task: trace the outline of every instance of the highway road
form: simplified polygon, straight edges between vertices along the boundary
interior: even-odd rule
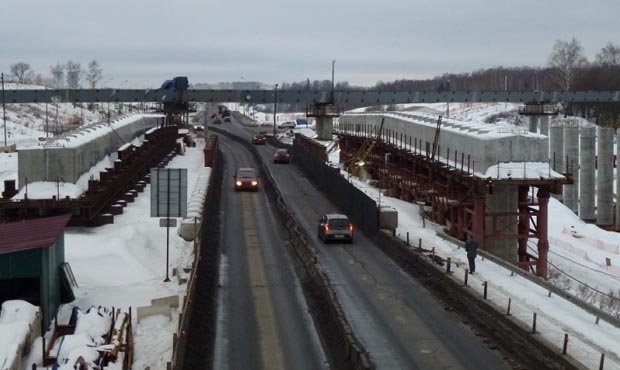
[[[356,232],[354,244],[324,244],[316,237],[317,220],[322,213],[339,211],[304,175],[295,165],[272,164],[273,147],[268,146],[257,146],[261,156],[266,163],[286,201],[292,208],[298,220],[308,235],[310,241],[317,250],[319,263],[328,274],[354,333],[368,351],[372,360],[379,369],[511,369],[510,363],[499,351],[493,349],[465,323],[463,318],[449,309],[418,282],[407,275],[381,251],[361,232]],[[243,127],[236,122],[222,127],[233,133],[249,139],[257,129]],[[227,226],[234,221],[226,217]]]
[[[281,227],[275,218],[265,193],[261,189],[257,192],[234,192],[232,176],[238,167],[257,167],[250,153],[241,145],[222,136],[220,142],[225,162],[222,190],[222,230],[220,242],[221,255],[220,282],[214,363],[213,369],[293,369],[308,370],[328,368],[328,364],[298,281],[288,259]]]

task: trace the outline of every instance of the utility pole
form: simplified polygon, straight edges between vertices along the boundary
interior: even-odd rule
[[[7,141],[6,121],[6,116],[5,97],[4,81],[4,77],[3,73],[0,73],[0,77],[2,85],[2,100],[3,112],[4,132],[4,147],[8,146]]]
[[[277,105],[277,92],[278,84],[275,84],[274,95],[274,119],[273,136],[275,140],[276,138],[276,123]]]
[[[46,121],[45,125],[46,137],[47,140],[49,137],[49,126],[48,109],[48,103],[47,100],[45,104],[46,112]],[[45,88],[47,91],[47,86]]]
[[[335,87],[334,74],[335,64],[335,60],[333,60],[332,63],[332,81],[331,98],[331,103],[333,103],[335,102],[334,97],[334,91]]]

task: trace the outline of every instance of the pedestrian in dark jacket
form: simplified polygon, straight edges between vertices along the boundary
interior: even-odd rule
[[[468,236],[467,240],[465,244],[465,249],[467,253],[467,256],[469,264],[469,273],[471,274],[476,271],[475,270],[475,259],[477,255],[478,244],[472,236],[468,234]]]

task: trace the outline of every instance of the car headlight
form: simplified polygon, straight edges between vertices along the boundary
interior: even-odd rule
[[[258,184],[258,182],[257,181],[253,181],[251,182],[252,186],[257,186]]]
[[[236,181],[236,185],[239,186],[243,185],[242,184],[242,182],[240,181]]]

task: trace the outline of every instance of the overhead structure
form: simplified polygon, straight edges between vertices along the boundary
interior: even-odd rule
[[[412,103],[463,102],[506,102],[536,104],[551,104],[560,102],[575,103],[620,103],[620,91],[409,91],[385,90],[278,90],[277,103],[298,103],[305,104],[328,103],[351,106],[364,106],[386,104]],[[88,102],[146,102],[157,103],[178,101],[179,96],[168,89],[100,89],[10,90],[5,91],[5,103],[40,103],[51,102],[52,96],[60,96],[63,102],[71,103]],[[191,89],[187,88],[183,95],[183,102],[211,102],[215,103],[240,102],[251,104],[273,104],[273,94],[272,90],[231,90]]]
[[[365,159],[365,169],[391,196],[423,205],[424,215],[445,226],[450,235],[463,240],[470,234],[476,239],[482,249],[526,269],[532,268],[538,276],[547,277],[548,229],[548,204],[550,193],[561,193],[562,185],[572,183],[571,177],[554,171],[546,161],[548,151],[545,137],[531,134],[526,130],[512,132],[492,125],[458,121],[446,118],[441,121],[441,135],[437,135],[436,117],[421,113],[389,113],[385,114],[348,114],[341,117],[337,129],[341,152],[341,163],[347,163],[368,143],[368,138],[373,137],[380,120],[385,122],[382,126],[381,134]],[[527,246],[530,239],[537,239],[536,249]],[[436,149],[436,158],[431,159]]]

